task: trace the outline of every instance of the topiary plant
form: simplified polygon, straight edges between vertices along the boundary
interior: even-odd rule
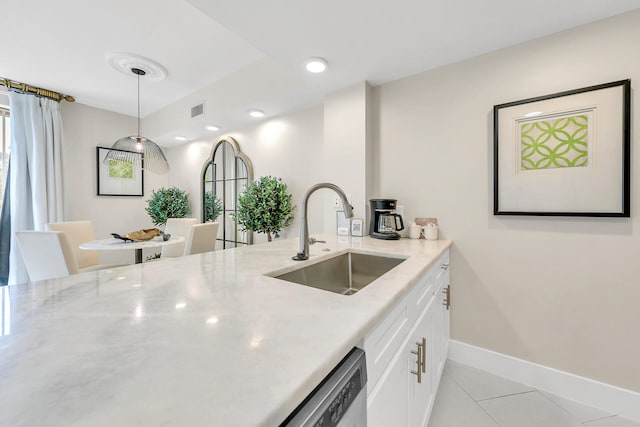
[[[232,214],[233,219],[240,225],[242,231],[252,231],[267,234],[268,241],[272,241],[272,235],[278,239],[281,230],[293,221],[293,211],[296,207],[291,204],[292,196],[287,193],[287,186],[280,177],[264,176],[252,183],[239,197],[237,203],[237,214]]]
[[[205,192],[204,207],[204,222],[215,221],[220,214],[222,210],[222,201],[215,195],[210,191]]]
[[[149,206],[145,209],[151,218],[154,225],[164,225],[168,218],[184,218],[192,212],[189,203],[189,194],[175,187],[170,188],[161,188],[152,192],[151,198],[147,201]]]

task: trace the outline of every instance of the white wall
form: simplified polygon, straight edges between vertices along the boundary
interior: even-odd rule
[[[331,94],[326,97],[324,104],[324,155],[326,163],[323,175],[323,181],[333,183],[342,189],[350,199],[353,210],[354,218],[362,218],[366,222],[368,206],[367,197],[367,177],[372,173],[367,167],[367,153],[370,142],[370,134],[367,124],[372,89],[365,81]],[[336,195],[332,190],[318,190],[324,192],[325,213],[324,224],[324,232],[337,233],[337,221],[336,210],[332,203]]]
[[[640,152],[632,141],[632,219],[514,217],[492,216],[492,105],[629,78],[634,88],[640,81],[640,57],[635,53],[640,43],[640,12],[635,12],[383,85],[375,89],[377,125],[376,134],[380,167],[379,183],[382,194],[395,196],[407,207],[408,217],[433,216],[439,219],[442,237],[453,239],[452,260],[452,336],[457,340],[632,390],[640,391],[640,341],[637,334],[640,323],[640,234],[640,186],[636,185],[640,163]],[[640,105],[637,91],[632,89],[632,135],[640,124],[639,116],[633,107]]]
[[[254,126],[225,132],[237,141],[242,151],[248,155],[254,165],[254,179],[267,175],[282,177],[293,197],[293,202],[297,207],[294,213],[294,222],[281,233],[281,238],[293,238],[298,236],[300,228],[301,198],[307,188],[318,182],[323,173],[323,107],[316,107],[261,121]],[[201,219],[201,174],[204,163],[211,157],[213,147],[220,137],[213,137],[209,140],[195,141],[165,150],[172,169],[169,174],[169,185],[176,186],[191,194],[193,215]],[[321,232],[323,228],[322,201],[317,198],[310,198],[308,219],[311,233]],[[254,234],[254,243],[266,242],[266,236]]]
[[[145,210],[147,202],[152,190],[166,185],[168,176],[144,173],[144,197],[108,196],[97,196],[97,181],[96,146],[109,147],[119,138],[136,133],[136,118],[99,109],[76,103],[61,102],[64,138],[64,176],[65,212],[66,220],[92,220],[97,238],[109,238],[112,232],[123,234],[130,231],[154,226]],[[133,251],[117,252],[101,252],[101,261],[107,263],[132,263],[134,259]],[[152,255],[152,250],[143,256]]]

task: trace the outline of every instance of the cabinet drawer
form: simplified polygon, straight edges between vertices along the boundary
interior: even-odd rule
[[[367,390],[370,392],[374,387],[409,331],[411,326],[412,322],[409,316],[409,309],[406,298],[394,307],[389,315],[382,319],[364,339],[364,348],[367,355],[366,359],[368,379]]]
[[[433,269],[429,269],[418,281],[406,296],[393,308],[388,316],[381,320],[364,339],[364,348],[367,354],[368,390],[372,390],[376,383],[406,337],[418,316],[433,297]]]
[[[445,287],[448,283],[449,267],[450,260],[449,262],[449,251],[446,251],[433,265],[431,269],[435,273],[434,284],[440,284],[442,280],[447,279],[444,285]]]
[[[411,291],[409,295],[409,304],[410,308],[409,312],[413,322],[416,320],[418,315],[422,312],[432,298],[436,290],[434,285],[435,283],[434,277],[437,272],[432,266],[426,273],[425,272]]]

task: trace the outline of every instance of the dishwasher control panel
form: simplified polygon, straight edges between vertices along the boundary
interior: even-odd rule
[[[366,392],[367,377],[365,352],[355,346],[342,360],[287,418],[279,427],[366,427],[367,423]]]
[[[351,377],[347,383],[337,394],[337,395],[329,405],[314,425],[314,427],[336,427],[343,416],[356,398],[359,392],[362,388],[362,376],[359,368]]]

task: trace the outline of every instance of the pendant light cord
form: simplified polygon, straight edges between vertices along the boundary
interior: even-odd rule
[[[136,73],[137,77],[137,136],[139,139],[140,135],[140,86],[139,82],[140,78],[140,74]]]
[[[137,134],[138,140],[140,137],[140,76],[142,75],[143,76],[147,74],[144,70],[137,68],[131,68],[131,72],[137,75]]]

